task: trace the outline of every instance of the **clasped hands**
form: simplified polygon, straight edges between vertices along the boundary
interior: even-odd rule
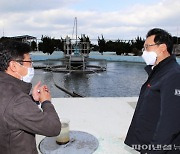
[[[39,101],[41,103],[47,100],[50,101],[51,101],[51,95],[49,90],[47,86],[48,85],[41,85],[41,84],[40,80],[34,87],[32,91],[32,96],[35,101]]]

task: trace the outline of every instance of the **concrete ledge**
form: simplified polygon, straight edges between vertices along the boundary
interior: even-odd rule
[[[58,113],[60,118],[64,117],[70,119],[70,130],[75,130],[84,131],[89,133],[95,136],[99,141],[99,146],[97,150],[96,150],[94,154],[111,154],[109,153],[116,154],[134,154],[138,153],[125,145],[123,143],[131,121],[134,111],[135,106],[138,98],[136,97],[104,97],[98,98],[56,98],[52,99],[52,103],[54,104],[55,108]],[[45,137],[43,136],[37,135],[37,146],[40,141]]]

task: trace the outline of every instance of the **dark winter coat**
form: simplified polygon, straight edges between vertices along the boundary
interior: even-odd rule
[[[126,144],[134,148],[138,151],[144,152],[150,151],[152,152],[147,152],[152,154],[157,153],[171,153],[170,150],[174,150],[172,154],[180,154],[180,67],[176,60],[174,56],[172,55],[162,61],[156,66],[151,70],[152,66],[146,66],[146,71],[148,72],[149,76],[147,80],[142,87],[138,101],[132,121],[125,140],[125,144]],[[177,149],[179,145],[179,151]]]

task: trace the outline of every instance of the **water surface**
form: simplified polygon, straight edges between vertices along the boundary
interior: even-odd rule
[[[47,84],[50,89],[53,98],[54,97],[68,97],[70,96],[66,94],[55,87],[53,81],[54,80],[58,85],[63,87],[67,89],[72,92],[73,91],[87,97],[125,97],[138,96],[139,94],[140,88],[147,78],[147,75],[144,69],[145,65],[146,64],[140,63],[118,62],[106,62],[107,67],[107,71],[99,73],[86,74],[84,73],[56,73],[46,72],[42,70],[36,69],[35,72],[35,76],[33,80],[33,85],[39,81],[43,83]],[[54,65],[62,63],[58,61],[53,61],[49,62],[45,61],[47,62],[38,62],[45,65],[49,64],[50,65]],[[103,61],[94,63],[92,64],[99,65]],[[103,64],[104,66],[104,61]]]

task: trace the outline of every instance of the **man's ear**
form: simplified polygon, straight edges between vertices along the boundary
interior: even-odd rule
[[[166,44],[160,44],[159,46],[161,49],[161,51],[166,52],[167,51],[167,47]]]
[[[18,68],[16,62],[15,61],[11,61],[10,60],[8,69],[13,72],[17,72]]]

